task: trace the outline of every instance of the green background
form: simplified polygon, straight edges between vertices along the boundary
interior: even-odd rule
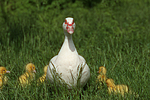
[[[104,100],[109,99],[109,100],[116,99],[129,99],[127,100],[138,99],[133,95],[126,94],[124,98],[119,95],[109,95],[107,91],[107,86],[102,84],[96,83],[97,73],[99,66],[105,66],[107,70],[107,77],[115,80],[115,84],[124,84],[128,85],[130,89],[139,95],[139,99],[146,100],[150,99],[150,73],[149,75],[150,69],[150,0],[0,0],[0,64],[8,69],[11,73],[6,75],[9,77],[8,85],[3,87],[0,91],[0,99],[18,99],[22,100],[27,99],[31,100],[44,99],[100,99]],[[36,79],[42,75],[44,66],[48,64],[51,58],[59,52],[64,39],[62,24],[66,17],[73,17],[76,24],[75,32],[73,35],[73,40],[79,54],[84,57],[91,70],[91,77],[88,83],[82,90],[78,89],[69,91],[62,86],[57,87],[53,84],[36,86],[36,80],[27,88],[24,89],[18,86],[17,80],[19,76],[25,72],[25,65],[30,62],[34,63],[37,71],[36,75]],[[100,89],[97,88],[99,85]]]

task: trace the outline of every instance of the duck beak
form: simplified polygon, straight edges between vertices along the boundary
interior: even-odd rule
[[[73,26],[69,26],[67,27],[67,31],[69,34],[73,34],[74,32]]]
[[[36,70],[33,70],[34,73],[36,73]]]
[[[10,71],[6,71],[6,73],[10,73]]]

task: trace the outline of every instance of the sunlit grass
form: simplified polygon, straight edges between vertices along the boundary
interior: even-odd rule
[[[17,37],[11,36],[15,33],[10,29],[9,34],[4,34],[4,39],[1,37],[3,41],[0,40],[0,64],[6,67],[11,73],[7,75],[9,79],[7,87],[5,85],[1,91],[0,89],[0,99],[32,99],[96,99],[100,99],[104,100],[108,99],[112,100],[117,99],[123,100],[124,98],[118,95],[109,95],[107,91],[107,86],[96,82],[98,68],[102,65],[106,67],[107,71],[107,77],[114,79],[116,84],[124,84],[128,85],[131,90],[139,94],[139,99],[149,99],[150,79],[149,69],[150,63],[150,40],[149,19],[145,15],[149,15],[148,7],[144,7],[144,1],[142,5],[143,9],[138,8],[138,3],[136,6],[134,2],[129,5],[132,10],[126,10],[128,5],[124,5],[125,8],[119,7],[112,9],[102,6],[102,4],[98,4],[96,7],[89,10],[82,8],[82,11],[80,8],[76,9],[72,8],[63,10],[61,15],[57,16],[51,20],[45,17],[48,14],[38,14],[47,20],[43,22],[40,19],[33,28],[27,31],[20,31],[18,33],[17,29],[24,28],[20,30],[24,30],[25,22],[23,22],[17,26],[15,36]],[[32,62],[37,67],[36,79],[43,75],[43,67],[49,63],[50,59],[58,53],[61,46],[63,42],[64,36],[62,26],[62,22],[66,16],[73,16],[75,20],[76,25],[76,29],[73,35],[73,39],[78,52],[81,55],[85,58],[87,63],[90,67],[91,75],[90,79],[85,87],[81,89],[77,89],[69,90],[63,86],[57,86],[53,84],[46,83],[36,87],[36,81],[33,82],[30,86],[25,89],[19,87],[17,81],[19,76],[24,73],[26,63]],[[125,99],[136,99],[134,95],[125,95]],[[140,14],[139,13],[140,17],[137,16],[140,11],[145,14]],[[16,26],[11,26],[12,29]],[[99,84],[100,89],[97,88]],[[132,8],[133,5],[136,8]],[[40,25],[40,22],[44,24]],[[21,34],[18,36],[16,35]]]

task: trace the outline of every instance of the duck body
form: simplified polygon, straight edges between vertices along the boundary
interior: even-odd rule
[[[47,64],[44,68],[44,74],[40,77],[39,78],[37,81],[37,85],[39,85],[39,84],[44,82],[46,79],[46,77],[48,65]]]
[[[113,87],[108,87],[109,94],[114,93],[116,94],[119,93],[123,96],[124,96],[124,94],[129,92],[129,90],[127,86],[122,84],[123,85],[117,85]]]
[[[30,85],[30,82],[34,80],[36,71],[35,69],[35,65],[31,63],[27,64],[25,68],[26,68],[26,72],[19,77],[19,82],[22,87],[24,87],[28,85],[29,83]]]
[[[106,75],[98,75],[97,78],[96,82],[105,82],[107,78]]]
[[[127,85],[122,84],[118,85],[115,85],[114,80],[112,79],[107,79],[106,81],[108,89],[108,93],[111,94],[112,93],[117,94],[118,93],[122,95],[124,97],[125,92],[126,93],[129,93],[129,89]]]
[[[27,86],[25,85],[30,84],[30,82],[34,80],[35,76],[35,74],[33,73],[26,72],[19,77],[19,81],[22,87]]]
[[[58,74],[59,76],[59,80],[63,80],[67,85],[70,90],[73,87],[71,86],[76,87],[77,85],[77,81],[81,80],[79,81],[80,87],[83,87],[87,82],[90,77],[90,70],[87,64],[86,63],[85,59],[81,56],[79,55],[76,49],[72,39],[72,35],[67,33],[68,32],[64,31],[65,37],[64,42],[58,54],[59,55],[54,56],[50,61],[49,66],[47,72],[47,79],[49,79],[52,83],[54,82],[54,78],[56,78],[56,75],[54,74]],[[53,71],[54,69],[55,71],[55,72]],[[80,75],[80,80],[79,78]],[[72,19],[71,17],[70,19]]]

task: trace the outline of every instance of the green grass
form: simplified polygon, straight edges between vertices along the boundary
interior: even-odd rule
[[[97,75],[98,68],[102,65],[106,67],[107,71],[107,77],[114,79],[116,84],[124,84],[128,85],[131,90],[139,94],[139,99],[144,100],[150,99],[150,84],[149,86],[150,78],[150,73],[149,75],[150,67],[150,23],[149,12],[150,6],[148,1],[142,1],[136,2],[136,0],[131,1],[127,0],[128,1],[123,1],[116,4],[111,3],[106,5],[105,2],[98,3],[95,7],[91,8],[84,8],[79,5],[73,5],[63,10],[56,12],[50,9],[46,11],[38,13],[37,16],[30,19],[26,18],[26,16],[21,19],[17,16],[11,17],[10,19],[9,27],[1,22],[0,39],[0,64],[6,67],[11,73],[6,75],[9,77],[8,85],[3,88],[0,92],[0,98],[5,100],[10,99],[27,99],[31,100],[42,99],[96,99],[108,100],[121,99],[119,100],[125,99],[129,100],[136,99],[134,95],[126,95],[125,98],[118,95],[109,95],[107,92],[107,88],[106,84],[102,85],[95,82],[98,74]],[[43,84],[37,87],[35,82],[30,86],[26,89],[23,89],[16,84],[17,80],[20,75],[24,73],[24,68],[27,63],[31,62],[35,64],[37,69],[36,78],[40,77],[43,73],[43,67],[49,63],[50,59],[58,53],[61,46],[63,42],[64,36],[62,26],[63,20],[68,16],[73,16],[76,24],[76,29],[73,38],[74,42],[79,54],[83,56],[86,60],[90,68],[91,73],[91,77],[86,86],[82,89],[77,89],[69,91],[63,86],[56,87],[56,84]],[[100,86],[100,89],[97,89],[98,85]],[[31,22],[29,21],[34,20]]]

